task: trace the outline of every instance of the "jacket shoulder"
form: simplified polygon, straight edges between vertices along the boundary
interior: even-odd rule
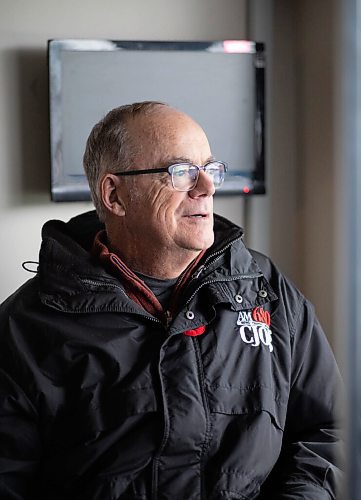
[[[265,276],[266,278],[270,278],[276,267],[272,260],[269,257],[262,253],[253,249],[248,248],[249,251],[253,258],[256,262]],[[279,270],[279,274],[281,274]]]
[[[10,317],[20,315],[26,310],[34,308],[35,304],[39,302],[39,291],[38,284],[39,280],[38,275],[27,281],[6,299],[0,306],[0,326],[1,324],[0,332],[2,332],[4,323],[6,323]]]
[[[292,289],[299,299],[305,299],[302,293],[291,279],[282,272],[278,266],[271,258],[260,252],[252,249],[248,249],[254,259],[265,277],[270,283],[272,287],[279,289],[281,287],[286,287],[288,291]]]

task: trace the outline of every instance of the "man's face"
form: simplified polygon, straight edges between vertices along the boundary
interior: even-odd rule
[[[196,188],[187,192],[180,192],[173,189],[169,173],[160,173],[141,175],[131,178],[120,178],[120,188],[124,201],[125,213],[123,222],[126,227],[127,238],[131,238],[134,246],[148,245],[149,251],[170,251],[174,256],[188,251],[198,252],[211,246],[214,240],[213,227],[213,202],[214,186],[210,177],[201,170]],[[188,161],[197,165],[203,165],[212,158],[208,141],[202,129],[187,116],[174,110],[167,108],[153,115],[136,119],[131,125],[131,132],[141,146],[141,151],[130,169],[143,169],[165,167],[173,163]]]

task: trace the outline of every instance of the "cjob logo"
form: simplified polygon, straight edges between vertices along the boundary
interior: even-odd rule
[[[251,311],[243,311],[239,312],[237,324],[240,328],[239,331],[242,341],[254,347],[258,347],[261,343],[269,348],[270,352],[273,352],[272,337],[272,332],[270,328],[270,314],[261,307],[257,307]]]

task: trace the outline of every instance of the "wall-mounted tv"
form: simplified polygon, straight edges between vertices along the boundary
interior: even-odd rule
[[[207,42],[123,41],[70,39],[48,41],[51,161],[51,196],[53,201],[73,201],[90,200],[90,193],[83,170],[82,161],[86,140],[94,124],[98,121],[111,109],[120,105],[147,100],[155,100],[165,102],[191,115],[204,129],[209,139],[213,155],[228,164],[228,173],[224,185],[216,194],[261,194],[265,192],[264,95],[265,57],[263,44],[244,40],[228,40]]]

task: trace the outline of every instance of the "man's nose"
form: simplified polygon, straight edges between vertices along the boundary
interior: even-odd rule
[[[214,183],[212,177],[204,171],[200,170],[196,186],[192,190],[188,192],[190,196],[194,198],[202,196],[213,196],[215,192],[215,188]]]

